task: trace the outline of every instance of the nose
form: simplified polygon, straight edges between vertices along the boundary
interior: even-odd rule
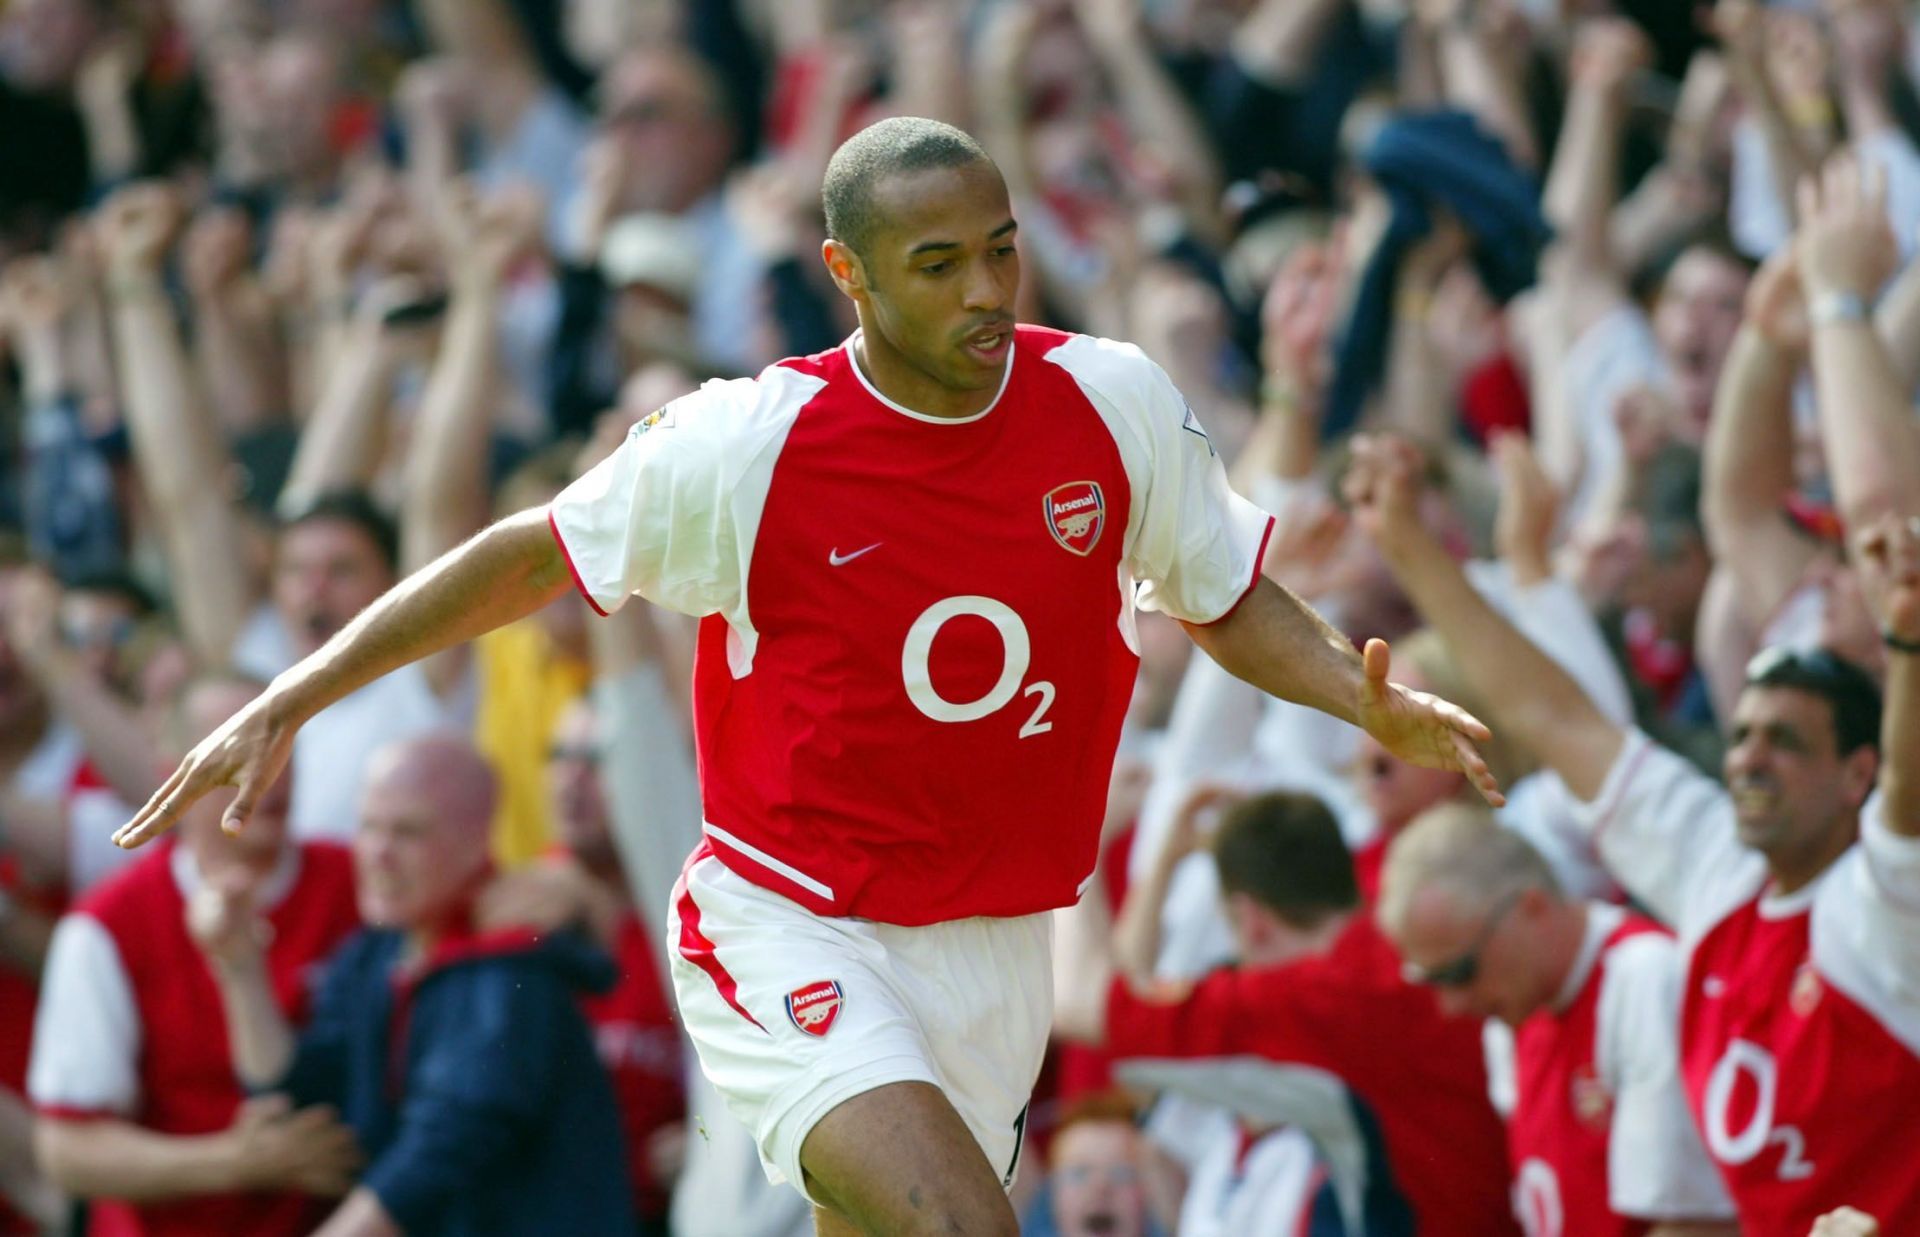
[[[987,262],[976,262],[971,265],[971,273],[964,290],[964,308],[971,313],[992,313],[1000,311],[1008,302],[1009,292],[1005,286],[1002,274],[994,264]]]

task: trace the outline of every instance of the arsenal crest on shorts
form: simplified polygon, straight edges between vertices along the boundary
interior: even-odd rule
[[[790,1019],[800,1031],[818,1037],[824,1037],[834,1024],[843,1004],[843,993],[837,981],[818,981],[794,990],[786,996],[785,1003]]]
[[[1062,547],[1079,556],[1088,556],[1099,541],[1104,525],[1105,513],[1104,496],[1099,483],[1092,481],[1079,481],[1057,486],[1046,494],[1044,502],[1048,530]]]

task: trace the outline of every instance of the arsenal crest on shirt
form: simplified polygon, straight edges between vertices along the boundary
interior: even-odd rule
[[[1098,543],[1104,527],[1105,511],[1104,496],[1099,483],[1092,481],[1078,481],[1058,486],[1047,493],[1044,502],[1048,530],[1062,547],[1079,556],[1088,556]]]
[[[834,1024],[843,1004],[843,993],[837,981],[818,981],[794,990],[786,996],[785,1003],[790,1019],[800,1031],[818,1037],[824,1037]]]

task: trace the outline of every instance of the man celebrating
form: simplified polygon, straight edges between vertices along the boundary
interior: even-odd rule
[[[1110,769],[1137,662],[1132,631],[1135,604],[1176,616],[1209,655],[1264,689],[1356,722],[1405,759],[1464,770],[1497,795],[1471,740],[1487,731],[1458,708],[1389,683],[1386,645],[1370,644],[1365,657],[1257,570],[1271,520],[1231,493],[1205,434],[1165,375],[1130,346],[1012,324],[1020,267],[1006,184],[977,143],[950,125],[896,117],[854,135],[836,154],[826,175],[827,266],[862,325],[842,348],[706,387],[648,417],[620,449],[544,509],[508,518],[396,588],[316,654],[282,675],[259,705],[200,747],[117,837],[137,846],[214,785],[239,784],[229,821],[237,828],[307,716],[371,678],[535,610],[574,581],[604,611],[633,593],[704,618],[695,673],[705,832],[676,897],[674,984],[706,1074],[758,1138],[769,1173],[807,1191],[823,1233],[1016,1232],[1005,1193],[1049,1025],[1046,912],[1073,901],[1092,870]]]

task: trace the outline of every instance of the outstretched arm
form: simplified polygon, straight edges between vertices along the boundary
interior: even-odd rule
[[[541,507],[502,520],[391,589],[321,648],[279,676],[269,688],[196,748],[114,839],[122,847],[136,847],[171,828],[184,808],[219,785],[236,785],[240,791],[222,819],[229,830],[242,826],[258,797],[286,765],[297,728],[317,712],[391,670],[525,616],[551,602],[569,587],[569,568]]]
[[[1263,577],[1237,608],[1220,620],[1205,626],[1185,625],[1194,643],[1230,672],[1274,696],[1312,707],[1367,730],[1389,751],[1410,763],[1465,772],[1489,801],[1497,805],[1505,801],[1473,742],[1490,736],[1485,726],[1455,705],[1387,681],[1391,658],[1386,641],[1370,640],[1362,654],[1356,654],[1349,641],[1288,590]]]
[[[1920,519],[1890,515],[1867,530],[1857,543],[1853,558],[1869,603],[1881,628],[1889,656],[1883,709],[1879,785],[1882,798],[1882,815],[1890,832],[1907,837],[1920,837]]]
[[[1470,584],[1461,568],[1421,522],[1417,501],[1418,457],[1408,445],[1391,439],[1362,438],[1355,441],[1355,459],[1345,485],[1359,525],[1374,539],[1395,575],[1427,621],[1444,638],[1471,685],[1486,699],[1503,727],[1522,737],[1542,762],[1557,771],[1577,798],[1590,801],[1599,791],[1625,740],[1623,728],[1606,718],[1570,675],[1517,631]]]

